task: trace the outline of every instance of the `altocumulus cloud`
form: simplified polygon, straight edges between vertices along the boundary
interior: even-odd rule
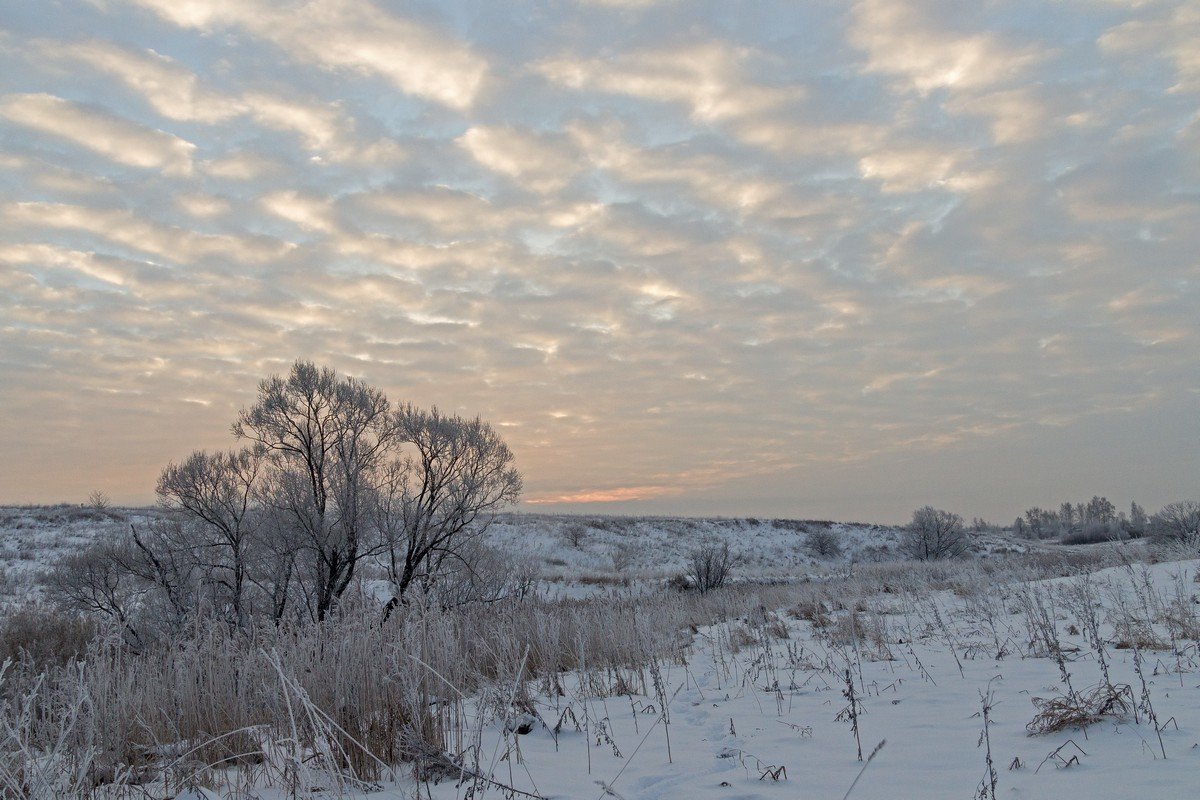
[[[227,446],[227,424],[261,377],[305,356],[363,377],[399,397],[493,420],[518,452],[534,507],[896,519],[925,501],[1000,518],[1029,505],[1100,493],[1153,505],[1196,493],[1200,415],[1200,15],[1189,1],[982,4],[921,0],[727,5],[619,0],[542,5],[326,0],[282,4],[252,0],[66,0],[56,5],[0,3],[0,501],[75,499],[98,487],[124,500],[147,501],[158,466],[195,448]]]

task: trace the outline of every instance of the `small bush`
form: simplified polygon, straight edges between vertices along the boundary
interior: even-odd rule
[[[1089,523],[1081,528],[1069,531],[1061,537],[1060,542],[1065,545],[1082,545],[1102,543],[1117,540],[1123,538],[1121,529],[1115,525],[1096,523]]]
[[[842,549],[839,535],[831,529],[820,528],[809,532],[805,539],[804,547],[811,555],[822,558],[833,558],[841,555]]]
[[[711,544],[703,546],[693,552],[689,559],[687,576],[696,590],[703,594],[724,586],[728,578],[734,562],[727,542],[720,545]]]
[[[1054,733],[1073,728],[1085,728],[1108,717],[1122,719],[1132,711],[1134,705],[1132,691],[1128,685],[1115,686],[1102,684],[1079,693],[1071,693],[1051,698],[1032,698],[1038,712],[1025,727],[1030,735]]]
[[[1150,535],[1157,544],[1178,543],[1194,549],[1200,547],[1200,501],[1182,501],[1169,504],[1152,516],[1149,523]]]
[[[794,618],[812,623],[814,628],[820,629],[832,624],[832,620],[824,603],[816,598],[807,598],[796,604],[789,612]]]
[[[610,557],[614,573],[623,574],[634,565],[636,558],[636,549],[632,544],[626,543],[622,543],[614,546],[610,552]]]
[[[577,549],[581,547],[586,538],[588,530],[588,526],[582,522],[570,522],[563,527],[562,532],[562,537],[567,544]]]

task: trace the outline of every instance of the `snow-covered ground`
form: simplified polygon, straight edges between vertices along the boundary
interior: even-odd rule
[[[563,675],[562,692],[518,692],[517,687],[498,687],[486,703],[474,703],[459,774],[419,784],[406,774],[364,788],[342,783],[340,797],[451,800],[470,798],[624,798],[628,800],[749,800],[753,798],[1056,798],[1189,798],[1200,784],[1200,657],[1197,652],[1197,560],[1103,570],[1090,575],[1028,582],[1005,579],[951,592],[913,584],[874,593],[849,584],[814,604],[811,593],[792,607],[767,610],[695,631],[685,657],[639,675],[601,672]],[[1050,701],[1084,697],[1107,685],[1120,701],[1087,724],[1031,733],[1030,725]],[[318,769],[303,774],[299,796],[334,796]],[[1062,662],[1034,643],[1041,608]],[[214,773],[203,788],[179,796],[191,799],[219,797],[230,787]],[[292,792],[277,785],[249,791],[242,781],[239,796],[281,800]],[[1098,611],[1100,640],[1087,636],[1089,609]],[[1139,639],[1129,640],[1130,625],[1141,626]]]
[[[626,518],[505,515],[489,532],[489,545],[530,558],[561,588],[631,579],[648,591],[682,569],[688,554],[700,544],[729,542],[742,580],[793,578],[782,586],[739,589],[772,600],[751,614],[687,632],[677,658],[630,670],[577,670],[558,676],[559,692],[543,681],[488,690],[487,699],[465,697],[462,736],[475,745],[451,755],[464,770],[418,784],[404,767],[392,778],[365,787],[305,770],[292,788],[270,782],[254,787],[254,774],[205,769],[179,797],[259,797],[366,797],[444,800],[491,797],[671,799],[842,798],[853,784],[852,798],[1181,798],[1195,796],[1200,777],[1200,562],[1190,560],[1148,565],[1137,561],[1087,574],[1054,567],[1056,554],[1088,550],[1037,544],[1033,560],[1005,557],[1032,546],[989,535],[978,544],[988,561],[964,560],[937,568],[885,563],[895,551],[899,529],[863,525],[736,519]],[[27,596],[39,571],[91,539],[145,519],[147,510],[94,511],[67,506],[0,510],[0,584],[10,600]],[[1036,725],[1040,713],[1065,705],[1083,709],[1102,694],[1112,701],[1084,724]],[[837,533],[841,555],[821,558],[805,548],[806,532],[824,527]],[[1145,551],[1105,545],[1113,562]],[[830,569],[854,561],[855,569]]]
[[[1146,695],[1134,667],[1134,650],[1118,648],[1113,626],[1104,624],[1111,684],[1129,688],[1124,712],[1107,715],[1090,726],[1030,736],[1027,726],[1038,711],[1036,700],[1061,696],[1066,690],[1055,660],[1029,654],[1018,596],[1024,586],[980,587],[981,595],[962,599],[951,593],[886,599],[861,618],[871,633],[840,640],[783,610],[756,620],[741,620],[697,632],[687,665],[662,665],[670,725],[656,693],[600,698],[581,692],[539,699],[538,722],[527,736],[506,735],[500,721],[488,725],[482,769],[499,783],[542,797],[695,800],[706,798],[842,798],[862,767],[846,710],[845,672],[848,668],[860,708],[859,726],[864,758],[880,743],[887,740],[853,791],[853,798],[970,798],[988,783],[981,708],[988,697],[990,750],[998,798],[1193,798],[1200,784],[1200,681],[1196,641],[1177,640],[1173,649],[1141,652]],[[1094,650],[1080,633],[1084,622],[1062,606],[1063,598],[1048,592],[1072,684],[1081,695],[1102,681]],[[1195,606],[1197,561],[1155,565],[1146,572],[1163,601],[1176,593]],[[1097,595],[1114,614],[1112,599],[1119,594],[1135,605],[1140,572],[1112,568],[1094,576]],[[428,790],[433,798],[463,798],[466,787],[449,780]],[[1004,654],[997,659],[996,640],[983,617],[990,607]],[[1061,592],[1073,579],[1042,583]],[[1153,708],[1163,742],[1147,715]],[[491,785],[488,795],[502,797],[505,791]],[[1157,625],[1165,645],[1170,632]],[[552,729],[566,716],[557,736]]]

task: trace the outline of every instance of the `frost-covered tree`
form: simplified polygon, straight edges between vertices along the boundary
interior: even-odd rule
[[[913,512],[913,519],[905,529],[900,541],[901,550],[905,555],[918,560],[933,560],[961,556],[969,550],[970,541],[961,516],[954,513],[926,506]]]
[[[1026,526],[1034,538],[1046,538],[1058,534],[1060,527],[1060,516],[1055,511],[1034,507],[1025,512]]]
[[[223,589],[219,602],[228,604],[231,618],[240,626],[247,622],[251,551],[264,524],[264,514],[258,506],[263,454],[260,449],[248,448],[240,451],[210,453],[197,451],[180,463],[171,463],[161,473],[156,490],[161,505],[171,513],[190,522],[191,541],[186,544],[197,562],[205,568],[210,581]]]
[[[1068,531],[1074,528],[1077,520],[1075,506],[1069,502],[1065,502],[1061,504],[1058,514],[1059,522],[1063,529]]]
[[[260,382],[257,403],[241,411],[232,429],[234,435],[262,449],[273,463],[272,505],[299,535],[306,600],[315,619],[323,620],[339,597],[347,590],[360,562],[369,555],[369,499],[378,487],[379,473],[397,433],[385,394],[361,381],[305,361],[297,361],[287,376],[274,376]]]
[[[581,521],[572,521],[562,526],[562,537],[567,544],[577,549],[581,548],[587,536],[588,528],[586,524]]]
[[[470,565],[464,557],[464,545],[480,537],[501,509],[517,501],[523,482],[515,466],[512,452],[490,425],[480,420],[443,415],[436,409],[426,411],[405,403],[390,416],[392,441],[399,456],[388,462],[378,494],[377,514],[387,552],[390,576],[397,599],[416,583],[429,582],[448,570],[471,573]]]
[[[1139,536],[1145,533],[1149,524],[1149,518],[1144,509],[1135,500],[1131,505],[1128,520],[1128,526],[1130,533]]]
[[[101,538],[62,559],[46,577],[45,586],[48,595],[65,607],[110,617],[123,625],[128,625],[139,591],[134,578],[125,565],[134,558],[131,547],[121,539]]]
[[[1083,521],[1090,523],[1109,524],[1115,522],[1117,518],[1117,511],[1113,503],[1105,497],[1093,496],[1086,506]]]

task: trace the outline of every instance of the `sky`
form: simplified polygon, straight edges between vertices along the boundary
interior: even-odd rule
[[[257,382],[303,357],[369,381],[394,399],[490,420],[516,453],[527,510],[822,518],[895,523],[925,504],[1005,522],[1029,507],[1105,495],[1124,508],[1200,497],[1200,4],[1186,0],[735,2],[564,0],[543,3],[206,0],[0,0],[0,502],[79,502],[98,489],[120,503],[151,503],[158,471],[196,449],[234,447],[228,426],[254,398]]]

